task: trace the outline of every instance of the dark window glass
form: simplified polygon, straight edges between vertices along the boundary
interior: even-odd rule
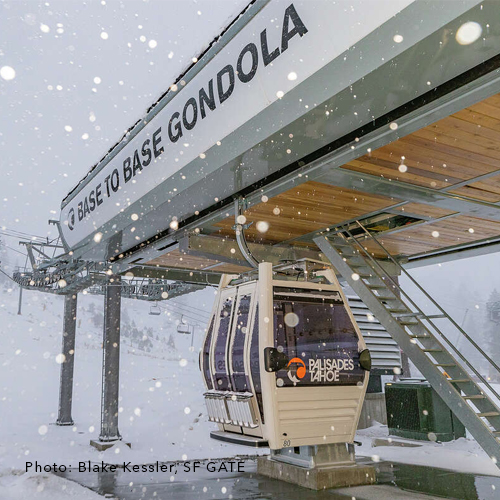
[[[230,385],[229,378],[227,370],[226,361],[227,352],[226,351],[228,335],[230,330],[231,322],[231,316],[234,299],[232,297],[225,300],[220,311],[220,319],[216,341],[214,354],[215,368],[215,377],[216,385],[215,389],[222,390],[230,390]]]
[[[211,379],[209,359],[210,355],[210,348],[213,332],[214,321],[216,316],[214,315],[211,320],[210,324],[205,340],[203,348],[203,365],[204,375],[206,383],[208,390],[213,389],[212,379]]]
[[[287,368],[276,372],[277,386],[310,385],[351,385],[363,381],[365,373],[359,365],[358,338],[352,322],[341,300],[325,303],[320,299],[307,297],[307,301],[302,301],[298,296],[296,300],[280,300],[275,297],[274,306],[274,331],[275,347],[286,354],[289,360]]]
[[[251,296],[249,295],[245,295],[240,298],[237,313],[235,318],[236,322],[234,333],[234,337],[232,349],[232,374],[233,386],[236,391],[243,392],[248,390],[247,379],[244,368],[244,348],[248,321]]]
[[[258,304],[255,309],[253,329],[252,330],[252,334],[250,350],[250,369],[254,390],[260,413],[262,423],[264,423],[264,419],[262,397],[260,373],[259,354],[259,317]],[[247,386],[250,387],[250,382],[247,380]]]

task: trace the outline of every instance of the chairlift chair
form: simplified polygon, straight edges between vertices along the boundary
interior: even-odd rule
[[[177,326],[177,332],[181,334],[189,334],[191,333],[191,329],[189,324],[184,322],[183,320],[183,316],[181,316],[181,320]]]
[[[155,304],[151,306],[150,309],[149,315],[161,315],[161,311],[158,305],[159,304]]]

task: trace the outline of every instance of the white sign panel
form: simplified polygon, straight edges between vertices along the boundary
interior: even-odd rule
[[[328,0],[271,0],[191,81],[175,90],[176,95],[100,172],[89,181],[63,209],[61,215],[62,230],[67,243],[72,247],[94,232],[125,208],[139,199],[210,148],[349,48],[412,2],[414,0],[355,0],[335,2]]]

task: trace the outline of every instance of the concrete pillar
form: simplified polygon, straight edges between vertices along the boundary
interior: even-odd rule
[[[59,402],[58,416],[56,424],[61,426],[74,424],[72,417],[72,400],[73,384],[74,362],[75,339],[76,329],[77,303],[77,294],[65,295],[62,344],[62,350],[63,360],[61,364]]]
[[[99,439],[100,443],[120,440],[121,438],[118,428],[119,388],[120,335],[121,282],[120,276],[113,275],[108,278],[105,294],[104,305],[103,359],[102,384],[101,415],[101,429]]]

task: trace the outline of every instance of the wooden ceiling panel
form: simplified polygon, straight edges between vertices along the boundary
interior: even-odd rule
[[[500,222],[496,222],[467,216],[455,216],[442,221],[414,226],[403,231],[378,237],[380,242],[394,255],[409,255],[471,242],[492,237],[500,236]],[[379,249],[376,245],[367,245],[368,249],[378,255],[380,254]],[[432,234],[437,231],[438,237]]]
[[[346,164],[342,168],[348,169],[436,189],[440,189],[449,186],[500,170],[500,96],[496,95],[480,103],[426,127]],[[496,200],[488,182],[473,185],[474,189],[469,191],[469,196],[482,200]],[[405,172],[400,172],[399,167],[402,162],[408,167]]]
[[[380,210],[398,202],[382,196],[363,193],[358,191],[336,187],[321,183],[309,181],[279,195],[264,203],[260,203],[244,212],[248,222],[255,222],[245,233],[250,241],[263,242],[280,242],[331,226],[346,220],[358,218],[367,213]],[[234,236],[234,219],[231,217],[217,224],[221,235]],[[266,221],[269,225],[269,230],[265,233],[260,233],[256,226],[256,221]]]
[[[490,188],[486,189],[485,183],[473,183],[470,185],[468,185],[449,191],[452,194],[456,194],[483,201],[494,203],[500,201],[500,194],[493,192]],[[476,188],[476,184],[482,184],[483,188],[477,187]]]
[[[471,183],[461,188],[451,191],[452,193],[461,194],[470,197],[475,198],[494,203],[500,201],[500,176],[493,176],[481,181]]]
[[[423,217],[438,218],[456,213],[449,210],[437,207],[431,205],[427,205],[419,203],[408,203],[400,207],[393,209],[403,213],[412,214]]]
[[[217,272],[238,273],[248,271],[247,267],[233,265],[210,259],[182,254],[179,250],[174,250],[150,261],[146,264],[152,266],[168,267],[201,270],[214,266],[218,266],[212,269]]]

